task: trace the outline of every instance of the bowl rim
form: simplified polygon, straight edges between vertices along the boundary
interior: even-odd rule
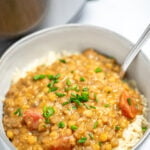
[[[92,30],[102,30],[110,33],[111,34],[112,34],[117,37],[118,37],[132,46],[133,46],[134,43],[130,41],[130,40],[118,33],[109,29],[99,26],[95,25],[87,24],[63,24],[65,25],[60,25],[52,27],[48,27],[48,28],[41,29],[32,33],[30,33],[27,35],[26,35],[15,42],[7,48],[0,58],[0,66],[1,64],[5,58],[7,58],[12,51],[15,51],[15,46],[16,48],[19,44],[23,44],[22,43],[31,39],[41,34],[45,34],[47,32],[68,28],[72,29],[75,28],[90,28]],[[150,60],[143,52],[142,50],[140,53],[145,60],[149,62],[150,62]]]
[[[50,27],[43,29],[40,30],[32,33],[23,37],[7,48],[5,52],[2,55],[0,59],[0,67],[1,69],[1,65],[8,57],[9,59],[9,55],[10,55],[17,50],[15,48],[19,45],[38,36],[43,34],[47,34],[45,33],[58,30],[62,30],[67,28],[70,29],[74,29],[89,28],[90,30],[99,31],[106,31],[106,33],[108,33],[112,34],[116,37],[120,38],[121,39],[128,44],[132,46],[133,46],[133,43],[129,40],[123,36],[113,31],[106,28],[94,25],[84,24],[66,24],[64,25],[59,25],[54,27]],[[150,133],[150,128],[149,128],[144,135],[140,140],[133,148],[134,149],[138,148],[148,137],[148,136]],[[150,63],[150,60],[141,50],[140,54],[145,60],[146,61]],[[0,134],[0,138],[2,138],[2,141],[6,143],[7,144],[9,144],[8,147],[10,146],[9,141],[10,140],[5,141],[6,139],[6,137]],[[3,128],[3,125],[1,121],[2,126]],[[9,147],[12,148],[12,147],[13,146]]]

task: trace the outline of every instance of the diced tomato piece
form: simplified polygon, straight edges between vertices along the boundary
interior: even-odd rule
[[[69,137],[65,136],[67,137],[60,137],[57,139],[53,141],[52,142],[50,148],[50,150],[72,150],[72,145],[71,145]]]
[[[126,91],[123,91],[120,97],[119,102],[119,106],[122,112],[122,114],[128,118],[132,119],[135,118],[136,114],[137,116],[138,110],[136,108],[135,102],[129,95]]]
[[[42,113],[39,109],[35,108],[31,108],[27,110],[26,110],[23,115],[23,118],[26,124],[29,129],[37,129],[41,119],[42,121],[44,119],[42,115]]]

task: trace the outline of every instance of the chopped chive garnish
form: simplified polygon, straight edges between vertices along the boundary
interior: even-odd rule
[[[68,79],[67,78],[66,83],[69,87],[71,85],[71,81]]]
[[[94,97],[96,102],[98,102],[98,99],[96,93],[94,93]]]
[[[78,87],[74,89],[77,93],[78,92],[80,91]]]
[[[58,60],[62,63],[66,63],[66,60],[62,59],[60,59]]]
[[[72,106],[72,110],[73,108],[74,110],[78,108],[76,106]]]
[[[65,87],[64,91],[65,89],[65,92],[68,92],[70,89],[70,87]]]
[[[73,125],[72,124],[71,129],[74,131],[78,129],[78,127],[74,125]]]
[[[57,87],[51,87],[50,89],[49,87],[49,92],[53,92],[57,90],[59,88]]]
[[[142,131],[144,132],[149,128],[146,127],[142,127]]]
[[[71,95],[70,100],[70,102],[74,102],[78,104],[80,107],[82,105],[81,102],[87,102],[89,98],[89,93],[87,92],[82,92],[80,96],[79,94],[74,95],[76,94]]]
[[[54,85],[56,82],[57,84],[59,80],[58,79],[60,76],[60,74],[55,75],[57,76],[51,75],[47,75],[48,79],[52,80],[51,83],[50,83],[46,86],[49,87],[49,92],[53,92],[57,90],[58,88],[59,87],[54,87]]]
[[[47,119],[55,113],[55,112],[54,108],[49,106],[50,107],[46,107],[46,105],[43,109],[43,117]]]
[[[86,137],[82,137],[82,138],[78,140],[78,143],[85,143],[87,139]]]
[[[32,78],[35,80],[38,80],[43,79],[47,76],[42,74],[40,75],[36,75]]]
[[[84,103],[85,107],[88,109],[90,109],[90,106],[88,104]]]
[[[84,79],[86,78],[80,77],[80,81],[83,82],[86,80]]]
[[[60,76],[59,72],[56,76],[52,75],[48,75],[48,78],[51,80],[57,80]]]
[[[98,67],[95,69],[96,74],[97,73],[102,72],[102,69]]]
[[[72,90],[76,90],[74,91],[79,92],[79,87],[76,85],[74,85],[71,89]]]
[[[104,104],[104,108],[105,106],[106,108],[111,106],[108,104]]]
[[[55,94],[59,97],[62,97],[66,95],[67,94],[61,93],[56,92]]]
[[[97,128],[98,124],[98,121],[96,121],[93,126],[93,129]]]
[[[102,142],[100,140],[98,144],[100,145],[98,146],[102,146]]]
[[[52,75],[47,75],[48,79],[53,80],[54,78],[54,76]]]
[[[69,104],[69,102],[65,102],[61,104],[64,106],[66,105]]]
[[[76,96],[76,94],[75,93],[71,93],[72,96]]]
[[[64,128],[65,127],[65,123],[61,121],[61,122],[58,123],[58,127],[60,128]]]
[[[96,109],[96,107],[94,106],[90,106],[90,108]]]
[[[72,70],[71,73],[74,73],[74,70]]]
[[[131,99],[129,98],[127,98],[127,101],[130,106],[131,104]]]
[[[49,118],[45,118],[45,122],[46,124],[50,123],[50,122]]]
[[[60,76],[59,72],[54,78],[55,80],[59,78]]]
[[[74,100],[74,101],[77,105],[82,106],[81,102],[78,100]]]
[[[87,134],[89,135],[89,136],[93,141],[94,137],[92,133]]]
[[[22,113],[21,108],[19,108],[13,113],[18,116],[22,116]]]
[[[47,127],[45,123],[43,126],[45,129]]]
[[[54,81],[53,81],[46,86],[50,88],[54,86]]]
[[[88,88],[86,86],[85,89],[84,87],[82,91],[88,91]]]
[[[116,126],[115,129],[116,131],[120,130],[120,126]]]
[[[79,97],[80,101],[85,102],[87,102],[89,98],[89,93],[85,91],[83,93],[82,91],[80,98]]]

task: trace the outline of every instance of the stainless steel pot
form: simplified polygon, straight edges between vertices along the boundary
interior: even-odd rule
[[[36,27],[41,21],[44,15],[46,7],[47,0],[0,0],[0,38],[2,39],[15,37],[25,33]]]
[[[36,59],[46,56],[50,52],[48,51],[54,50],[59,52],[64,49],[66,50],[75,52],[84,50],[85,48],[92,47],[98,50],[102,53],[112,56],[117,59],[119,63],[122,63],[129,51],[132,45],[132,43],[126,39],[119,35],[111,31],[101,28],[93,26],[83,25],[66,25],[64,26],[46,29],[32,34],[22,39],[9,48],[0,61],[0,120],[0,149],[13,150],[14,148],[13,146],[6,136],[4,131],[2,122],[3,106],[3,100],[10,86],[13,74],[17,68],[21,70],[31,63]],[[144,94],[147,99],[150,98],[149,86],[150,84],[150,60],[147,59],[145,55],[141,52],[136,58],[130,67],[127,73],[130,79],[134,79],[136,82],[138,87],[142,94]],[[143,145],[144,145],[146,137],[149,135],[150,131],[149,128],[140,141],[135,145],[134,149],[138,148]],[[148,112],[147,118],[150,122],[150,114]],[[146,107],[150,108],[150,104],[147,100],[148,106]],[[144,143],[141,145],[142,141]],[[149,149],[149,147],[146,148]]]

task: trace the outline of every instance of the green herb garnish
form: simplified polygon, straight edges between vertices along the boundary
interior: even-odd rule
[[[79,92],[79,87],[77,85],[73,85],[75,86],[71,87],[71,90],[76,90],[74,91]]]
[[[72,106],[72,110],[73,108],[74,110],[78,108],[76,106]]]
[[[59,97],[62,97],[66,95],[67,94],[61,93],[56,92],[55,94]]]
[[[22,116],[22,113],[21,108],[19,108],[13,113],[18,116]]]
[[[94,93],[94,97],[96,102],[98,102],[98,99],[96,93]]]
[[[49,92],[53,92],[57,90],[58,88],[59,87],[54,87],[54,85],[56,82],[57,84],[59,80],[58,79],[60,76],[60,74],[55,75],[57,76],[51,75],[47,75],[48,79],[52,80],[51,83],[50,83],[46,86],[49,87]]]
[[[102,142],[100,140],[98,144],[100,145],[98,146],[102,146]]]
[[[88,88],[86,86],[85,89],[84,87],[82,91],[88,91]]]
[[[82,106],[81,102],[78,100],[74,100],[73,103],[74,101],[77,105]]]
[[[45,123],[48,123],[46,124],[50,123],[50,122],[49,118],[45,118]]]
[[[146,127],[142,127],[142,131],[144,132],[149,128]]]
[[[80,77],[80,81],[83,82],[86,80],[84,79],[86,78]]]
[[[43,79],[47,76],[42,74],[40,75],[36,75],[32,78],[35,80],[38,80]]]
[[[53,80],[54,78],[54,76],[52,75],[47,75],[48,79]]]
[[[97,128],[98,124],[98,121],[96,121],[93,126],[93,129]]]
[[[57,87],[51,87],[50,89],[49,87],[49,92],[53,92],[57,90],[59,88]]]
[[[89,136],[93,141],[94,137],[92,133],[87,134],[89,135]]]
[[[62,63],[66,63],[66,60],[62,59],[60,59],[58,60]]]
[[[65,92],[68,92],[70,89],[70,87],[66,87],[64,88]]]
[[[96,109],[96,107],[94,106],[90,106],[90,108]]]
[[[55,112],[54,108],[49,106],[50,107],[46,107],[46,105],[43,109],[43,116],[45,119],[46,123],[47,123],[51,122],[49,121],[49,117],[53,115]]]
[[[48,84],[47,87],[52,88],[54,86],[55,82],[54,81],[50,81],[52,82]]]
[[[89,98],[89,93],[87,92],[82,92],[81,95],[77,94],[75,94],[71,95],[70,100],[70,102],[74,102],[78,104],[80,107],[82,105],[81,102],[87,102]]]
[[[95,69],[95,73],[103,72],[102,71],[102,69],[98,67]]]
[[[127,98],[127,101],[130,106],[131,104],[131,99],[129,98]]]
[[[104,104],[104,108],[105,106],[106,108],[111,106],[108,104]]]
[[[66,105],[69,104],[69,102],[65,102],[61,104],[64,106]]]
[[[116,131],[120,130],[120,126],[116,126],[115,129]]]
[[[68,79],[67,78],[66,83],[69,87],[71,85],[71,81]]]
[[[80,98],[79,96],[80,101],[85,102],[87,102],[89,98],[89,93],[85,91],[83,93],[82,91]]]
[[[71,93],[71,95],[75,97],[77,95],[75,93]]]
[[[54,80],[57,81],[60,76],[59,72],[56,76],[52,75],[48,75],[48,77],[50,80]]]
[[[65,127],[65,123],[61,121],[61,122],[58,123],[58,127],[60,128],[64,128]]]
[[[88,104],[84,103],[85,107],[88,109],[90,109],[90,106]]]
[[[82,144],[80,143],[85,143],[87,139],[86,137],[82,137],[82,138],[78,140],[78,143]]]
[[[72,124],[71,129],[74,131],[78,129],[78,127],[74,125],[73,125]]]

